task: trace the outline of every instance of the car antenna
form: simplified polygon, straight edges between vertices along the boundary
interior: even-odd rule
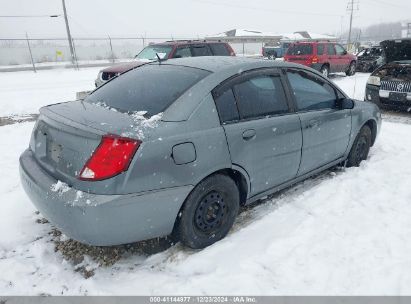
[[[156,51],[156,57],[157,57],[160,64],[161,64],[162,60]]]

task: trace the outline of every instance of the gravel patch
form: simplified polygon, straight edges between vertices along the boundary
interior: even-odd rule
[[[66,236],[59,230],[56,227],[50,226],[51,228],[49,235],[54,246],[54,251],[60,253],[66,261],[73,265],[76,272],[82,274],[84,278],[91,278],[95,273],[96,269],[103,267],[111,267],[121,260],[134,255],[140,255],[147,256],[164,251],[173,245],[172,240],[165,238],[158,238],[134,243],[115,246],[93,246],[81,243]],[[42,217],[36,219],[36,223],[41,224],[49,224],[48,220]]]
[[[26,115],[18,115],[12,116],[0,117],[0,126],[3,126],[17,123],[28,122],[37,120],[38,116],[38,114],[28,114]]]

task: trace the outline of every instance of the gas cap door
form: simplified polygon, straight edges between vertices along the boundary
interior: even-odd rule
[[[178,144],[172,147],[172,157],[175,163],[175,164],[180,165],[190,163],[195,161],[196,159],[196,152],[194,144],[190,142],[189,142]]]

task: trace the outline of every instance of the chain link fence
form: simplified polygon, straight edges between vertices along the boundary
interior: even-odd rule
[[[34,63],[40,65],[48,63],[69,63],[71,58],[68,40],[66,38],[44,39],[0,39],[0,66],[31,65],[29,46],[30,45]],[[101,61],[109,61],[113,62],[130,60],[146,46],[151,43],[163,42],[168,40],[187,39],[198,39],[196,38],[185,38],[163,37],[155,38],[135,37],[113,38],[108,37],[106,38],[79,38],[73,39],[76,61],[87,63],[91,63]]]

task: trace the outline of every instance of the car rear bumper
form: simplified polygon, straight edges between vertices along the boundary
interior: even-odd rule
[[[82,192],[68,186],[58,189],[54,186],[58,182],[41,168],[33,157],[32,152],[28,149],[20,156],[20,177],[24,189],[34,204],[44,217],[68,236],[78,241],[92,245],[106,246],[129,243],[167,235],[171,233],[180,208],[193,187],[185,186],[134,194],[118,195],[101,195]]]

